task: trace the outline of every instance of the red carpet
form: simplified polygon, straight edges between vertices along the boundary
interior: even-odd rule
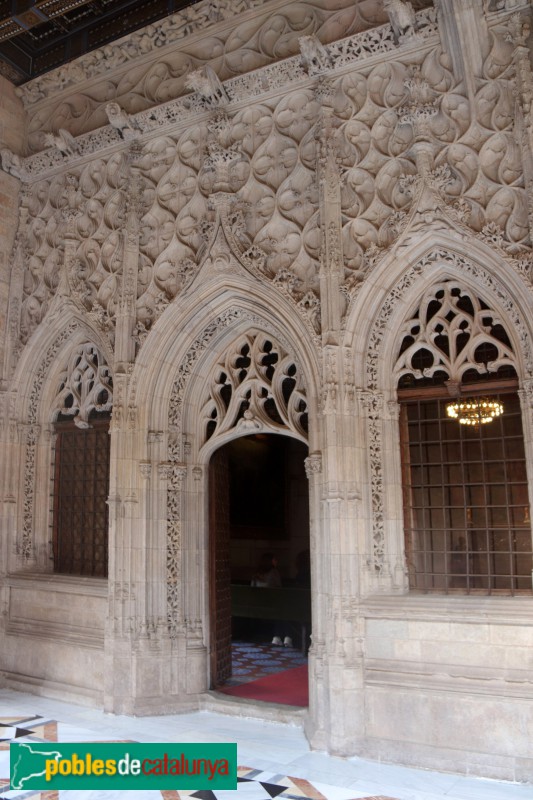
[[[306,707],[308,703],[308,672],[307,665],[303,665],[236,686],[222,687],[218,691],[234,696],[263,701]]]

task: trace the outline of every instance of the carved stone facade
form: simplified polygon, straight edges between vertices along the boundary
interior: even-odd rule
[[[403,519],[399,387],[402,376],[429,377],[440,370],[458,384],[477,347],[494,351],[486,374],[512,367],[520,397],[530,496],[533,501],[533,118],[533,75],[529,49],[530,3],[525,0],[358,0],[203,0],[167,19],[36,79],[0,100],[0,199],[12,224],[0,223],[0,446],[7,455],[1,466],[0,677],[8,685],[79,699],[119,713],[146,714],[200,708],[217,701],[208,693],[213,643],[209,607],[209,471],[214,451],[242,435],[284,434],[307,445],[313,611],[309,707],[304,726],[312,746],[342,755],[362,755],[521,781],[533,768],[527,732],[533,725],[533,590],[516,597],[416,593],[409,591]],[[53,575],[50,557],[55,417],[71,417],[80,429],[91,424],[91,412],[111,410],[111,477],[109,491],[109,579]],[[469,331],[471,352],[441,349],[442,331],[452,341],[457,330]],[[499,745],[486,733],[498,718]],[[432,363],[416,361],[419,352],[431,353]]]

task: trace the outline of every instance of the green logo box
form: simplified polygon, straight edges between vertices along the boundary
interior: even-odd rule
[[[130,789],[237,790],[237,743],[148,743],[40,743],[29,741],[10,744],[10,774],[11,790],[58,790],[79,789],[126,790]]]

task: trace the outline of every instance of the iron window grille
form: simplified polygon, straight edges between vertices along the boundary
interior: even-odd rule
[[[110,459],[109,414],[92,413],[89,428],[77,427],[72,420],[55,422],[56,435],[54,475],[53,530],[53,551],[54,571],[61,573],[106,577],[108,570],[108,509],[107,502],[109,489]]]

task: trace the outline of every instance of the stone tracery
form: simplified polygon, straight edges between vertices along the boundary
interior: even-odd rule
[[[89,427],[89,416],[94,411],[99,412],[110,411],[113,403],[111,371],[102,355],[96,347],[90,343],[85,343],[76,348],[70,355],[67,366],[60,378],[58,391],[53,405],[61,415],[72,417],[77,427]]]
[[[447,375],[449,381],[460,385],[466,372],[472,369],[479,373],[496,373],[501,367],[516,366],[512,349],[506,342],[507,336],[502,328],[499,317],[475,296],[467,292],[456,281],[447,281],[433,286],[425,293],[415,315],[403,325],[399,332],[401,339],[401,353],[394,368],[394,379],[398,382],[403,376],[412,375],[415,379],[433,377],[438,373]]]
[[[213,371],[210,383],[209,398],[204,404],[201,411],[201,424],[204,439],[222,435],[235,428],[244,432],[264,429],[291,430],[300,437],[306,438],[307,418],[307,402],[295,362],[287,353],[266,334],[247,334],[237,341]]]

